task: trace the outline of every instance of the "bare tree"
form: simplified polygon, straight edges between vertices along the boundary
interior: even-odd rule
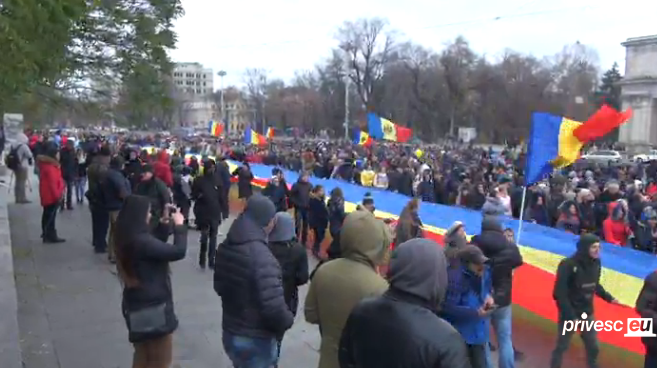
[[[338,31],[336,37],[339,43],[339,47],[344,53],[349,69],[349,76],[354,83],[358,94],[363,104],[369,108],[375,108],[377,102],[372,99],[385,72],[386,67],[394,55],[395,47],[394,36],[395,32],[389,29],[389,25],[386,20],[379,18],[366,19],[362,18],[353,22],[347,21]]]

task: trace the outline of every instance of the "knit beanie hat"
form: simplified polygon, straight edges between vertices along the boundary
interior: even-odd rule
[[[368,205],[373,205],[374,203],[374,198],[373,198],[371,193],[369,192],[367,192],[363,198],[362,203],[363,206]]]
[[[286,212],[278,212],[275,216],[275,223],[274,227],[270,233],[268,239],[272,242],[286,242],[292,240],[296,235],[295,230],[295,226],[293,216]]]
[[[256,224],[263,228],[267,226],[274,217],[276,213],[275,205],[266,197],[260,194],[255,194],[250,197],[246,204],[246,206],[244,210],[244,214],[256,222]]]
[[[582,235],[581,235],[577,243],[577,248],[578,252],[582,253],[586,253],[588,254],[590,248],[593,244],[598,243],[600,242],[600,238],[597,236],[593,234],[584,234]]]

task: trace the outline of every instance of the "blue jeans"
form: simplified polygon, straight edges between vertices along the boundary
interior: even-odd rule
[[[87,179],[88,178],[85,177],[81,178],[77,178],[75,182],[75,186],[76,200],[79,202],[83,202],[85,197],[85,195],[84,197]]]
[[[514,368],[515,366],[514,353],[512,339],[512,310],[511,305],[499,308],[492,313],[491,318],[492,325],[494,329],[498,346],[498,355],[499,359],[498,364],[498,368]],[[487,344],[486,353],[487,367],[489,368],[495,367],[494,366],[489,348]]]
[[[223,333],[223,345],[226,353],[232,362],[234,368],[270,368],[277,364],[278,354],[278,346],[276,338],[257,338],[234,335],[224,330]]]

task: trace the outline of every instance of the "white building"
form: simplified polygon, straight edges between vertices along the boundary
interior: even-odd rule
[[[205,100],[187,101],[182,104],[182,110],[180,113],[180,119],[183,126],[199,129],[208,129],[208,123],[212,120],[220,120],[218,105],[210,99]]]
[[[632,38],[621,44],[626,48],[626,68],[624,77],[620,84],[621,88],[622,109],[632,108],[633,116],[627,124],[622,125],[619,131],[619,141],[627,144],[636,148],[657,145],[657,35]]]
[[[176,63],[174,67],[173,76],[173,81],[175,86],[186,94],[192,96],[207,96],[213,93],[213,79],[214,77],[212,69],[203,67],[200,63]]]

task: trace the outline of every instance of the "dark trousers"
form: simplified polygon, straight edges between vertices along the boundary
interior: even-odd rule
[[[72,208],[72,204],[74,193],[75,193],[74,188],[75,181],[71,179],[69,180],[65,180],[65,191],[66,189],[65,197],[65,201],[61,201],[61,207],[62,209],[67,208]]]
[[[308,208],[295,208],[295,226],[297,233],[297,238],[301,240],[301,245],[306,246],[308,234]]]
[[[98,251],[106,251],[107,247],[107,237],[109,229],[110,216],[108,211],[96,205],[91,205],[92,229],[92,243],[94,248]]]
[[[56,229],[56,218],[59,207],[58,203],[42,207],[43,208],[41,223],[42,231],[42,235],[41,235],[44,240],[54,240],[58,238],[58,235]]]
[[[556,346],[552,353],[551,359],[550,368],[561,368],[563,356],[568,349],[570,345],[574,331],[567,332],[562,334],[563,330],[564,320],[560,319],[558,326]],[[580,335],[583,341],[586,354],[588,368],[598,368],[598,362],[599,348],[597,339],[597,335],[595,331],[581,331]],[[589,316],[592,321],[594,316]]]
[[[318,227],[314,227],[314,231],[315,237],[313,247],[313,252],[315,255],[319,254],[319,253],[321,249],[321,245],[325,237],[326,229],[325,227],[320,226]]]
[[[467,348],[468,355],[472,368],[487,368],[486,353],[486,345],[482,344],[483,345],[469,345],[468,343]]]
[[[646,351],[644,363],[644,368],[653,368],[657,367],[657,349],[653,350],[647,349]]]
[[[223,204],[222,205],[222,220],[226,219],[229,217],[230,211],[229,203],[230,193],[230,186],[227,187],[229,188],[225,188],[224,191],[225,200]]]
[[[199,230],[201,231],[200,242],[199,264],[203,267],[205,267],[206,261],[206,257],[211,268],[214,267],[214,261],[217,244],[218,229],[221,222],[217,219],[209,221],[210,222],[202,225]]]

